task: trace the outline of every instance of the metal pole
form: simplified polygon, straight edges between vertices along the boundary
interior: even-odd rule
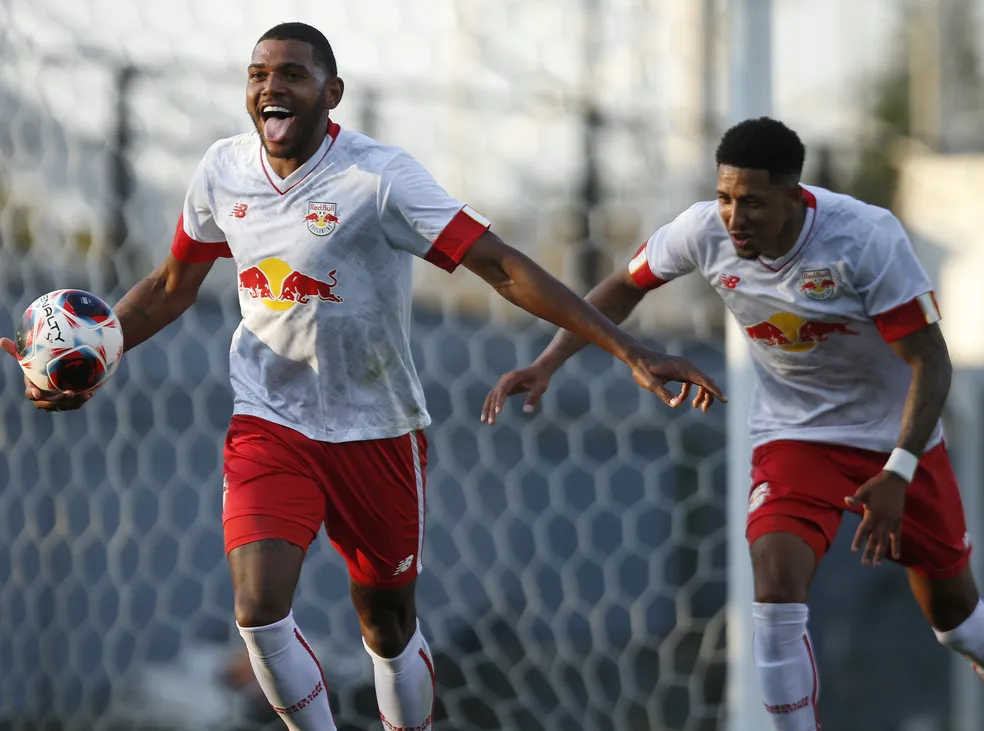
[[[952,444],[953,466],[961,488],[969,537],[975,546],[970,565],[980,587],[984,577],[984,551],[980,550],[984,537],[984,487],[981,480],[984,475],[984,453],[980,448],[980,433],[983,425],[980,409],[984,394],[980,369],[967,365],[957,365],[953,376],[948,407],[954,416],[951,433],[947,435],[947,441]],[[951,720],[950,727],[953,731],[980,728],[984,714],[984,687],[965,659],[955,654],[951,662]]]
[[[729,399],[727,409],[728,453],[728,543],[729,555],[728,578],[728,710],[727,731],[762,731],[772,726],[764,709],[752,652],[753,625],[750,608],[754,598],[751,566],[745,536],[745,517],[747,513],[751,446],[748,434],[747,419],[754,375],[743,334],[732,316],[727,316],[726,335],[727,379]],[[731,0],[729,23],[729,105],[731,122],[770,114],[772,105],[771,28],[772,0]]]
[[[592,214],[600,206],[603,194],[599,162],[598,143],[604,119],[597,105],[594,92],[599,52],[602,16],[601,0],[584,0],[584,36],[583,55],[584,63],[582,93],[582,153],[584,166],[579,193],[577,260],[577,276],[585,293],[599,282],[601,269],[601,253],[592,231]]]
[[[128,160],[131,142],[131,133],[129,117],[129,98],[137,70],[130,64],[119,69],[116,79],[117,94],[114,129],[110,141],[111,158],[109,171],[111,203],[109,241],[110,254],[114,255],[124,247],[128,233],[126,218],[126,208],[133,191],[133,187]]]

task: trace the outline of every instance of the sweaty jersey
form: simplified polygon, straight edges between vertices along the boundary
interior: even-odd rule
[[[716,290],[745,332],[757,378],[748,417],[754,446],[783,439],[833,443],[886,452],[897,446],[903,409],[911,381],[911,368],[896,355],[889,344],[941,319],[929,281],[901,224],[890,212],[820,188],[803,187],[807,216],[799,239],[787,254],[776,260],[739,258],[719,215],[716,201],[698,203],[655,233],[630,262],[629,270],[636,284],[648,290],[696,269]],[[943,439],[938,423],[926,450]]]
[[[412,359],[409,337],[414,256],[452,272],[473,242],[490,226],[487,220],[447,194],[421,165],[400,148],[385,145],[332,123],[320,151],[284,180],[273,171],[256,131],[218,141],[208,150],[192,178],[171,251],[181,261],[200,262],[231,256],[237,265],[242,320],[233,337],[229,358],[235,413],[256,416],[290,428],[318,441],[338,442],[396,437],[430,424],[422,390]]]

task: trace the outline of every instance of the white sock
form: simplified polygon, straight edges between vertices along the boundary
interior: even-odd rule
[[[389,659],[380,657],[370,649],[363,638],[364,645],[373,662],[377,701],[384,729],[388,731],[431,731],[435,680],[432,657],[428,646],[421,633],[418,621],[416,631],[404,650],[397,657]]]
[[[283,620],[267,626],[251,628],[239,626],[239,631],[245,642],[255,676],[267,699],[291,731],[336,731],[330,708],[327,687],[320,664],[295,623],[291,612]]]
[[[818,708],[819,684],[814,653],[807,629],[808,607],[803,604],[771,604],[753,603],[754,630],[753,651],[762,690],[764,703],[776,731],[820,731]]]
[[[942,644],[967,658],[972,664],[978,675],[984,680],[984,601],[979,600],[977,606],[970,616],[959,626],[947,632],[935,631],[938,640]]]

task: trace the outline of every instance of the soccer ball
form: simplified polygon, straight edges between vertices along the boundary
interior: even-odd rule
[[[108,304],[91,293],[74,288],[51,291],[32,302],[24,313],[16,337],[16,347],[19,362],[30,382],[42,391],[83,393],[95,389],[109,379],[118,366],[123,350],[123,334],[119,320]]]

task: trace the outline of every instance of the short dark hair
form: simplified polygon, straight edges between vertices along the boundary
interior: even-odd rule
[[[327,38],[317,29],[312,26],[299,22],[287,22],[275,26],[267,31],[258,39],[257,43],[268,40],[277,40],[281,41],[292,40],[304,42],[311,46],[316,61],[326,73],[328,79],[337,76],[337,65],[333,50]]]
[[[805,148],[797,134],[782,123],[767,116],[743,121],[728,129],[723,136],[716,151],[717,166],[726,165],[739,168],[767,170],[771,180],[781,177],[796,177],[798,181],[802,171],[805,158]]]

